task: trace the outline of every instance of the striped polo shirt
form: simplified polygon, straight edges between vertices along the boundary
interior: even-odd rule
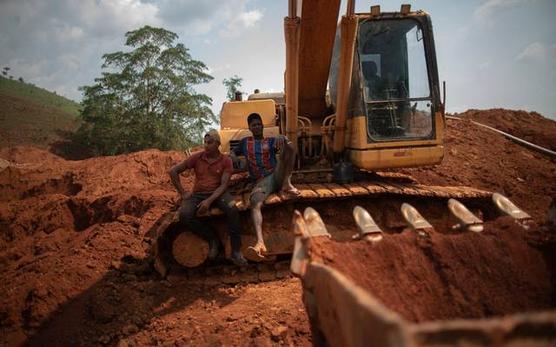
[[[250,178],[256,181],[271,174],[274,170],[276,166],[276,138],[270,137],[258,140],[251,137],[247,137],[242,139],[238,146],[234,150],[235,155],[243,155],[247,159]]]

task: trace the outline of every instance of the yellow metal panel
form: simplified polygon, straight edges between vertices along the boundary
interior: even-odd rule
[[[443,134],[443,124],[441,115],[437,115],[437,122],[436,139],[429,140],[393,141],[388,141],[368,143],[367,140],[367,131],[366,133],[367,126],[365,117],[356,117],[349,119],[347,124],[349,137],[349,148],[360,149],[376,149],[381,148],[404,147],[411,147],[429,145],[440,145]],[[440,124],[438,124],[438,118],[440,118]]]
[[[298,114],[303,116],[320,117],[326,112],[326,102],[325,97],[335,35],[337,28],[338,16],[341,0],[303,0],[302,5],[299,45],[299,68],[298,95],[299,105]]]
[[[390,149],[381,149],[379,148],[363,150],[351,150],[350,153],[351,162],[357,167],[370,170],[404,167],[412,167],[426,165],[433,165],[441,162],[444,154],[444,147],[440,145],[435,146],[417,147],[410,147]]]
[[[263,122],[263,126],[274,126],[276,123],[276,105],[274,100],[269,99],[265,100],[258,100],[236,101],[224,102],[220,114],[221,129],[240,128],[248,128],[247,121],[248,114],[256,112],[260,114]]]

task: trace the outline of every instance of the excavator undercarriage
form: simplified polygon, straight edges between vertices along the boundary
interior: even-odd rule
[[[294,249],[295,234],[292,230],[291,217],[296,209],[301,210],[311,206],[330,222],[328,232],[333,240],[345,242],[360,238],[375,238],[383,233],[391,234],[400,233],[410,227],[426,234],[430,228],[452,232],[481,231],[483,223],[497,218],[503,214],[493,201],[493,197],[501,201],[499,194],[468,187],[429,186],[417,183],[410,176],[394,173],[362,173],[363,178],[355,182],[343,184],[322,182],[315,184],[315,176],[324,174],[313,172],[294,175],[294,183],[301,193],[296,199],[273,194],[268,197],[263,208],[263,233],[268,250],[264,260],[251,255],[247,250],[256,240],[249,213],[249,189],[240,181],[232,188],[237,206],[240,211],[244,233],[242,237],[243,251],[250,264],[248,268],[238,269],[225,260],[231,253],[227,231],[226,219],[220,210],[213,208],[207,214],[199,217],[214,228],[223,244],[222,257],[215,260],[208,260],[209,247],[207,242],[180,224],[177,211],[172,211],[161,217],[147,234],[153,242],[151,249],[155,268],[163,277],[170,271],[187,275],[193,278],[227,273],[233,278],[243,278],[237,281],[258,281],[287,275],[279,271],[281,262],[288,262]],[[525,212],[515,217],[522,220],[531,219]],[[232,281],[224,276],[219,280],[225,283]],[[505,210],[520,210],[512,205]],[[235,276],[243,273],[249,273],[244,276]]]

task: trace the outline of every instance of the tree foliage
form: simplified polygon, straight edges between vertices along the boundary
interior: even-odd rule
[[[192,86],[211,81],[213,77],[206,73],[207,69],[205,64],[192,58],[185,46],[180,43],[174,44],[178,37],[176,34],[162,28],[145,27],[126,33],[126,45],[133,49],[128,52],[116,52],[103,55],[102,76],[95,79],[95,85],[80,87],[84,94],[81,116],[83,124],[76,133],[74,140],[89,147],[95,155],[112,155],[150,148],[169,149],[183,149],[201,142],[202,136],[207,126],[217,120],[210,108],[213,100],[206,95],[197,93]]]
[[[227,97],[230,101],[235,99],[235,93],[239,91],[238,87],[242,87],[241,86],[243,79],[236,75],[234,75],[228,79],[224,79],[222,83],[226,87],[227,91]]]

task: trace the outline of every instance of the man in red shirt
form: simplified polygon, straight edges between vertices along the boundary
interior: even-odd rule
[[[217,236],[212,228],[198,219],[196,213],[206,213],[213,203],[225,213],[228,219],[229,231],[232,250],[232,261],[237,265],[247,264],[240,250],[241,244],[241,224],[238,211],[233,198],[227,190],[229,180],[233,170],[232,162],[230,158],[219,151],[220,137],[217,131],[213,129],[204,136],[204,151],[195,153],[181,163],[171,168],[169,172],[172,181],[182,200],[179,212],[180,220],[187,228],[200,236],[209,243],[209,260],[217,257],[220,247],[220,243]],[[187,169],[193,169],[195,174],[195,182],[191,192],[185,191],[180,181],[179,174]]]

